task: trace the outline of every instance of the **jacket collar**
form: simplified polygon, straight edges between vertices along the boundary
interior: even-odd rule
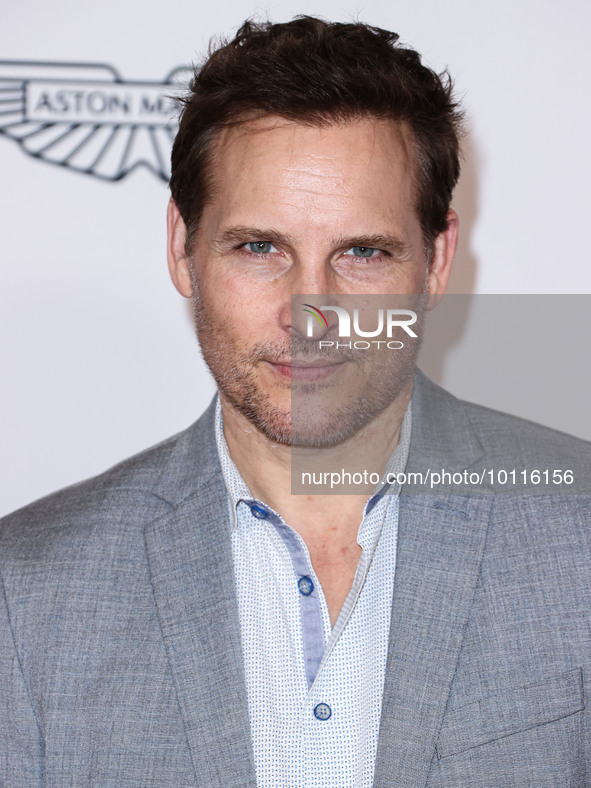
[[[214,436],[216,396],[197,421],[188,429],[176,436],[170,456],[161,471],[152,490],[153,494],[171,504],[175,507],[188,497],[212,484],[215,486],[217,479],[223,485]]]
[[[484,450],[469,419],[464,403],[426,377],[421,371],[416,369],[412,401],[413,417],[413,430],[409,463],[409,470],[444,468],[452,472],[467,469],[484,455]]]

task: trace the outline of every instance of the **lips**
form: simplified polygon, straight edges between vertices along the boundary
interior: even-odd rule
[[[347,362],[342,360],[336,361],[329,361],[324,358],[313,360],[300,360],[296,359],[281,361],[267,362],[272,369],[282,377],[303,382],[306,381],[316,381],[324,379],[335,373],[339,369]]]

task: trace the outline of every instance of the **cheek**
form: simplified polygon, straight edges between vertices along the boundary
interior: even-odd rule
[[[281,316],[286,304],[289,312],[291,296],[282,294],[277,287],[261,281],[255,276],[234,270],[217,271],[215,276],[208,276],[206,269],[197,280],[199,294],[212,321],[219,325],[223,323],[229,333],[239,333],[250,340],[265,341],[276,335],[281,324]]]
[[[265,300],[255,293],[253,297],[239,288],[226,287],[202,293],[203,313],[206,331],[213,331],[219,339],[222,339],[237,351],[245,351],[257,344],[277,338],[277,331],[273,324],[272,314]]]
[[[231,308],[240,308],[240,304],[247,301],[255,303],[262,298],[266,298],[265,287],[266,283],[258,274],[258,270],[241,264],[240,261],[230,261],[215,258],[210,260],[204,260],[200,266],[196,267],[195,274],[200,293],[212,303],[216,303]]]
[[[234,277],[229,276],[225,277],[213,276],[212,277],[206,269],[199,272],[196,277],[197,286],[199,297],[211,320],[218,324],[231,320],[233,316],[238,316],[243,309],[245,300]]]
[[[409,283],[408,292],[413,294],[420,295],[425,293],[427,285],[428,270],[426,264],[424,265],[416,265],[409,277]]]

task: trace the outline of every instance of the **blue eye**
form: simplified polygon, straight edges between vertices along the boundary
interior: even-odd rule
[[[354,246],[349,249],[344,253],[348,256],[353,256],[361,258],[370,258],[376,256],[376,254],[379,254],[380,250],[371,247],[361,246]],[[351,252],[353,254],[348,254]]]
[[[278,251],[271,242],[265,241],[258,242],[249,242],[245,244],[246,249],[252,253],[259,254],[266,254]]]

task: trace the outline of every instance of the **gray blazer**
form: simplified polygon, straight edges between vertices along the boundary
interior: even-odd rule
[[[226,498],[213,435],[213,408],[190,429],[92,480],[63,490],[4,519],[0,526],[0,785],[12,788],[158,788],[255,786]],[[580,788],[591,785],[590,715],[584,690],[591,680],[591,497],[583,495],[490,494],[479,488],[468,493],[444,490],[424,495],[408,489],[401,496],[398,552],[389,648],[375,776],[375,788],[485,788]],[[409,469],[575,468],[589,480],[589,445],[522,421],[457,400],[418,374],[413,401],[413,431]]]

